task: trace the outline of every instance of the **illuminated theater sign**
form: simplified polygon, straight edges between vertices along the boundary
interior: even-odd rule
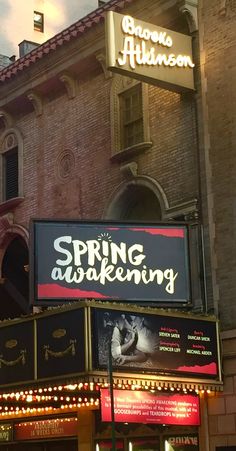
[[[114,413],[116,422],[140,423],[153,424],[180,425],[186,425],[191,426],[200,424],[199,400],[198,396],[194,395],[166,394],[154,394],[141,391],[114,390]],[[101,389],[101,405],[102,421],[111,421],[111,407],[110,394],[108,389]]]
[[[135,19],[127,15],[123,15],[110,11],[107,13],[106,28],[107,66],[109,70],[139,79],[172,90],[194,89],[193,69],[194,65],[192,58],[192,44],[191,37]]]
[[[111,349],[113,368],[118,371],[153,373],[172,374],[193,377],[200,379],[216,379],[220,378],[219,368],[218,324],[213,320],[208,319],[191,318],[184,316],[140,313],[118,310],[104,309],[93,309],[93,321],[92,325],[93,335],[93,368],[97,370],[106,369],[109,356],[109,345]]]
[[[102,300],[119,300],[147,302],[176,302],[187,303],[190,299],[188,253],[188,229],[185,225],[171,224],[152,225],[141,224],[99,223],[35,220],[33,224],[32,245],[32,255],[31,268],[34,268],[34,279],[31,286],[34,291],[34,299],[36,303],[42,303],[63,300],[90,298]]]

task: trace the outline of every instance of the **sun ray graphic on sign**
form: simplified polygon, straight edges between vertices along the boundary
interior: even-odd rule
[[[100,233],[102,234],[98,235],[98,241],[105,240],[110,241],[108,242],[112,242],[112,239],[110,235],[108,234],[110,233]]]

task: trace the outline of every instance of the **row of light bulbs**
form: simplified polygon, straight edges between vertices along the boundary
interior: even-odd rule
[[[81,402],[75,403],[65,404],[61,404],[58,408],[52,407],[54,406],[40,407],[32,407],[34,408],[26,407],[28,408],[11,407],[5,406],[1,412],[0,413],[0,417],[10,417],[26,415],[27,416],[32,415],[36,415],[41,413],[48,414],[46,413],[51,414],[58,411],[59,410],[65,411],[69,411],[84,407],[90,408],[94,406],[99,406],[99,398],[95,399],[91,398],[86,401],[85,400]]]
[[[0,401],[14,401],[12,400],[20,401],[33,402],[31,401],[41,402],[65,400],[65,401],[70,402],[71,398],[68,394],[64,394],[64,392],[68,390],[67,386],[59,386],[57,387],[41,388],[37,389],[13,392],[9,393],[3,393],[0,397]],[[189,388],[185,388],[161,386],[156,387],[152,386],[144,386],[140,387],[140,385],[131,385],[113,384],[114,389],[127,389],[135,391],[142,389],[148,390],[152,392],[165,390],[164,391],[178,392],[182,391],[185,393],[189,392],[191,393],[195,392],[196,394],[203,393],[211,393],[210,389],[205,390],[201,390]],[[89,390],[93,392],[97,391],[102,388],[109,388],[109,383],[99,384],[99,389],[96,385],[96,389],[92,388]],[[56,391],[63,392],[63,395],[59,393],[60,394],[55,394]],[[80,391],[83,391],[82,387],[77,389]],[[73,388],[74,392],[77,388]],[[75,400],[74,397],[73,395],[73,400]]]
[[[83,383],[66,385],[62,385],[50,387],[36,388],[35,389],[23,390],[15,392],[11,392],[0,394],[0,402],[2,398],[6,400],[9,399],[14,399],[18,400],[24,397],[31,396],[44,396],[50,398],[51,394],[57,392],[57,391],[62,392],[67,392],[69,393],[76,390],[77,391],[99,391],[100,385],[96,384],[96,385],[92,382],[88,383]]]
[[[33,425],[37,425],[39,424],[48,426],[49,425],[56,425],[59,423],[68,423],[73,421],[74,422],[78,422],[78,418],[73,416],[74,417],[64,418],[57,418],[44,420],[36,421],[30,421],[24,422],[26,423],[21,422],[17,425],[20,427],[27,427]]]
[[[46,387],[42,387],[14,392],[4,393],[0,395],[0,416],[2,417],[7,416],[36,414],[41,413],[51,413],[54,411],[70,409],[75,409],[83,407],[99,406],[99,397],[79,396],[77,392],[97,392],[102,388],[106,388],[110,387],[108,383],[81,382],[67,385],[58,385]],[[148,390],[153,393],[157,391],[162,391],[181,392],[185,394],[190,393],[200,394],[211,393],[210,389],[205,390],[201,389],[173,387],[157,385],[157,387],[151,383],[144,385],[143,382],[137,383],[128,382],[130,383],[115,383],[113,386],[114,389],[133,390]],[[36,407],[22,407],[9,405],[16,402],[22,402],[27,404],[34,403],[39,405]],[[44,404],[44,406],[40,406],[39,403]],[[45,403],[50,403],[46,407]],[[58,407],[55,407],[55,403],[57,403]],[[5,402],[8,404],[4,406]]]

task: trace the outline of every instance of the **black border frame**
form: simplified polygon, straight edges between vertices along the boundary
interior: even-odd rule
[[[30,272],[29,276],[30,282],[30,304],[33,306],[52,306],[65,304],[65,300],[54,298],[50,300],[47,299],[43,300],[37,298],[36,294],[37,278],[36,280],[35,267],[36,264],[35,253],[36,248],[35,243],[35,227],[36,223],[60,223],[73,224],[77,223],[83,225],[97,225],[106,226],[110,225],[119,227],[123,226],[140,227],[167,227],[182,227],[186,229],[185,250],[184,252],[187,272],[186,276],[187,284],[187,290],[188,298],[185,300],[181,299],[169,300],[169,301],[161,299],[147,299],[142,302],[138,298],[126,299],[121,298],[116,300],[112,297],[103,299],[99,298],[91,298],[101,302],[107,302],[112,301],[118,303],[126,302],[144,306],[161,307],[192,307],[192,293],[191,272],[190,249],[189,239],[190,233],[190,228],[188,223],[171,221],[165,222],[157,222],[147,221],[149,222],[131,221],[99,220],[62,219],[33,218],[30,222],[30,253],[29,257],[30,267]],[[89,298],[66,298],[66,303],[75,302],[79,300],[84,300]]]

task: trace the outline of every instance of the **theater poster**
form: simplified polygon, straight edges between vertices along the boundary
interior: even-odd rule
[[[118,310],[99,309],[93,308],[92,313],[93,369],[107,369],[107,364],[109,357],[109,349],[111,349],[112,365],[115,370],[119,370],[136,372],[181,374],[190,377],[197,377],[201,379],[210,378],[216,380],[220,379],[218,352],[218,334],[216,321],[208,319],[202,319],[184,316],[174,316],[140,313]]]
[[[31,268],[33,268],[31,282],[33,302],[37,304],[51,303],[60,301],[64,303],[74,299],[122,300],[149,303],[163,302],[169,304],[174,302],[184,304],[190,301],[190,291],[188,253],[188,229],[186,225],[170,224],[141,224],[101,223],[66,221],[34,220],[31,227]]]

